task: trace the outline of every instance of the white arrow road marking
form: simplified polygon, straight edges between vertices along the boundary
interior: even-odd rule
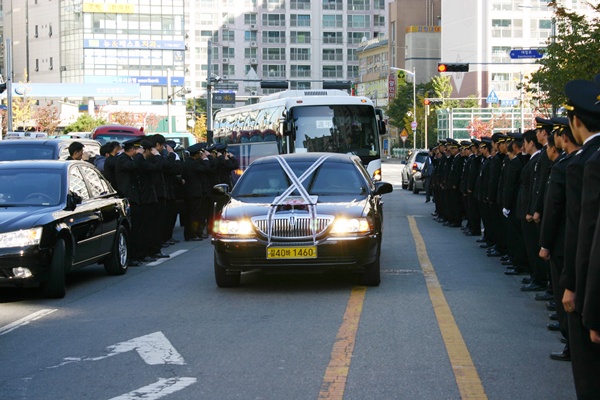
[[[147,400],[155,400],[183,389],[186,387],[196,383],[197,379],[188,377],[179,377],[167,379],[162,378],[150,385],[143,387],[122,395],[115,397],[109,400],[138,400],[142,399]]]
[[[12,331],[20,327],[28,324],[31,322],[57,311],[57,309],[43,309],[36,312],[14,322],[10,324],[0,327],[0,335],[3,335]]]
[[[48,368],[56,368],[71,363],[83,361],[98,361],[119,354],[134,350],[137,351],[141,358],[149,365],[160,365],[164,364],[175,365],[185,365],[184,359],[175,349],[163,333],[159,331],[110,346],[106,349],[110,352],[106,355],[97,357],[88,357],[84,358],[72,357],[65,358],[61,364]]]
[[[159,265],[164,262],[172,259],[177,256],[182,254],[188,251],[189,250],[184,249],[183,250],[179,250],[169,254],[170,257],[168,258],[162,258],[156,260],[156,261],[146,264],[149,266],[155,266]]]

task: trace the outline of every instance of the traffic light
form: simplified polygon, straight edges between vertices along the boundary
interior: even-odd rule
[[[426,105],[426,106],[430,105],[430,101],[429,99],[425,99],[424,101],[424,105]]]
[[[6,91],[7,87],[7,84],[6,83],[2,83],[1,85],[0,83],[0,94]]]
[[[445,72],[468,72],[469,70],[469,64],[467,63],[438,63],[438,72],[442,73]]]

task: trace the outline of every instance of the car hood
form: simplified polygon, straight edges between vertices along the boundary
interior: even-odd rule
[[[365,215],[368,204],[367,197],[357,198],[343,196],[323,196],[318,199],[316,209],[317,215],[336,215],[343,214],[347,216],[357,217]],[[236,219],[244,217],[254,217],[268,214],[271,203],[261,198],[232,198],[224,208],[222,214],[225,219]],[[278,209],[277,213],[289,211],[293,208],[297,212],[304,212],[308,213],[308,209],[305,205],[297,206],[281,205]]]
[[[10,232],[22,229],[28,229],[33,227],[42,225],[53,219],[52,214],[60,213],[64,212],[60,206],[50,207],[4,207],[0,206],[0,233]]]

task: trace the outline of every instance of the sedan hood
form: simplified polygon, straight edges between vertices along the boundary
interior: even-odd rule
[[[5,208],[0,206],[0,233],[16,231],[22,229],[28,229],[37,226],[43,225],[49,214],[53,212],[61,212],[62,210],[59,206],[53,207],[7,207]]]
[[[317,215],[334,215],[343,214],[350,217],[359,217],[364,215],[368,203],[366,198],[356,198],[344,196],[323,196],[319,198],[316,209]],[[242,198],[238,199],[232,198],[223,210],[223,216],[227,219],[237,219],[243,217],[254,217],[268,214],[271,203],[265,203],[264,199],[252,198]],[[308,212],[308,208],[302,205],[300,206],[294,206],[293,209],[299,213]],[[293,206],[284,205],[278,207],[278,212],[289,212]]]

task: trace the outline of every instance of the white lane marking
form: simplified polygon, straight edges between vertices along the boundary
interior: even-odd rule
[[[182,249],[184,250],[179,250],[169,254],[170,256],[170,258],[165,258],[157,259],[156,261],[146,264],[149,266],[156,266],[166,261],[168,261],[188,251],[187,249]]]
[[[10,324],[0,327],[0,335],[3,335],[12,331],[20,327],[28,324],[31,322],[41,318],[54,312],[58,309],[43,309],[36,312],[14,322]]]
[[[135,350],[146,363],[150,365],[185,365],[185,361],[181,355],[177,352],[170,342],[162,332],[158,331],[144,336],[139,337],[107,347],[108,354],[97,357],[66,357],[62,363],[47,368],[56,368],[68,364],[83,361],[98,361],[113,356],[130,351]]]
[[[142,399],[147,400],[155,400],[183,389],[186,387],[196,383],[197,379],[189,377],[177,377],[168,379],[162,378],[152,384],[143,387],[122,395],[115,397],[109,400],[138,400]]]

